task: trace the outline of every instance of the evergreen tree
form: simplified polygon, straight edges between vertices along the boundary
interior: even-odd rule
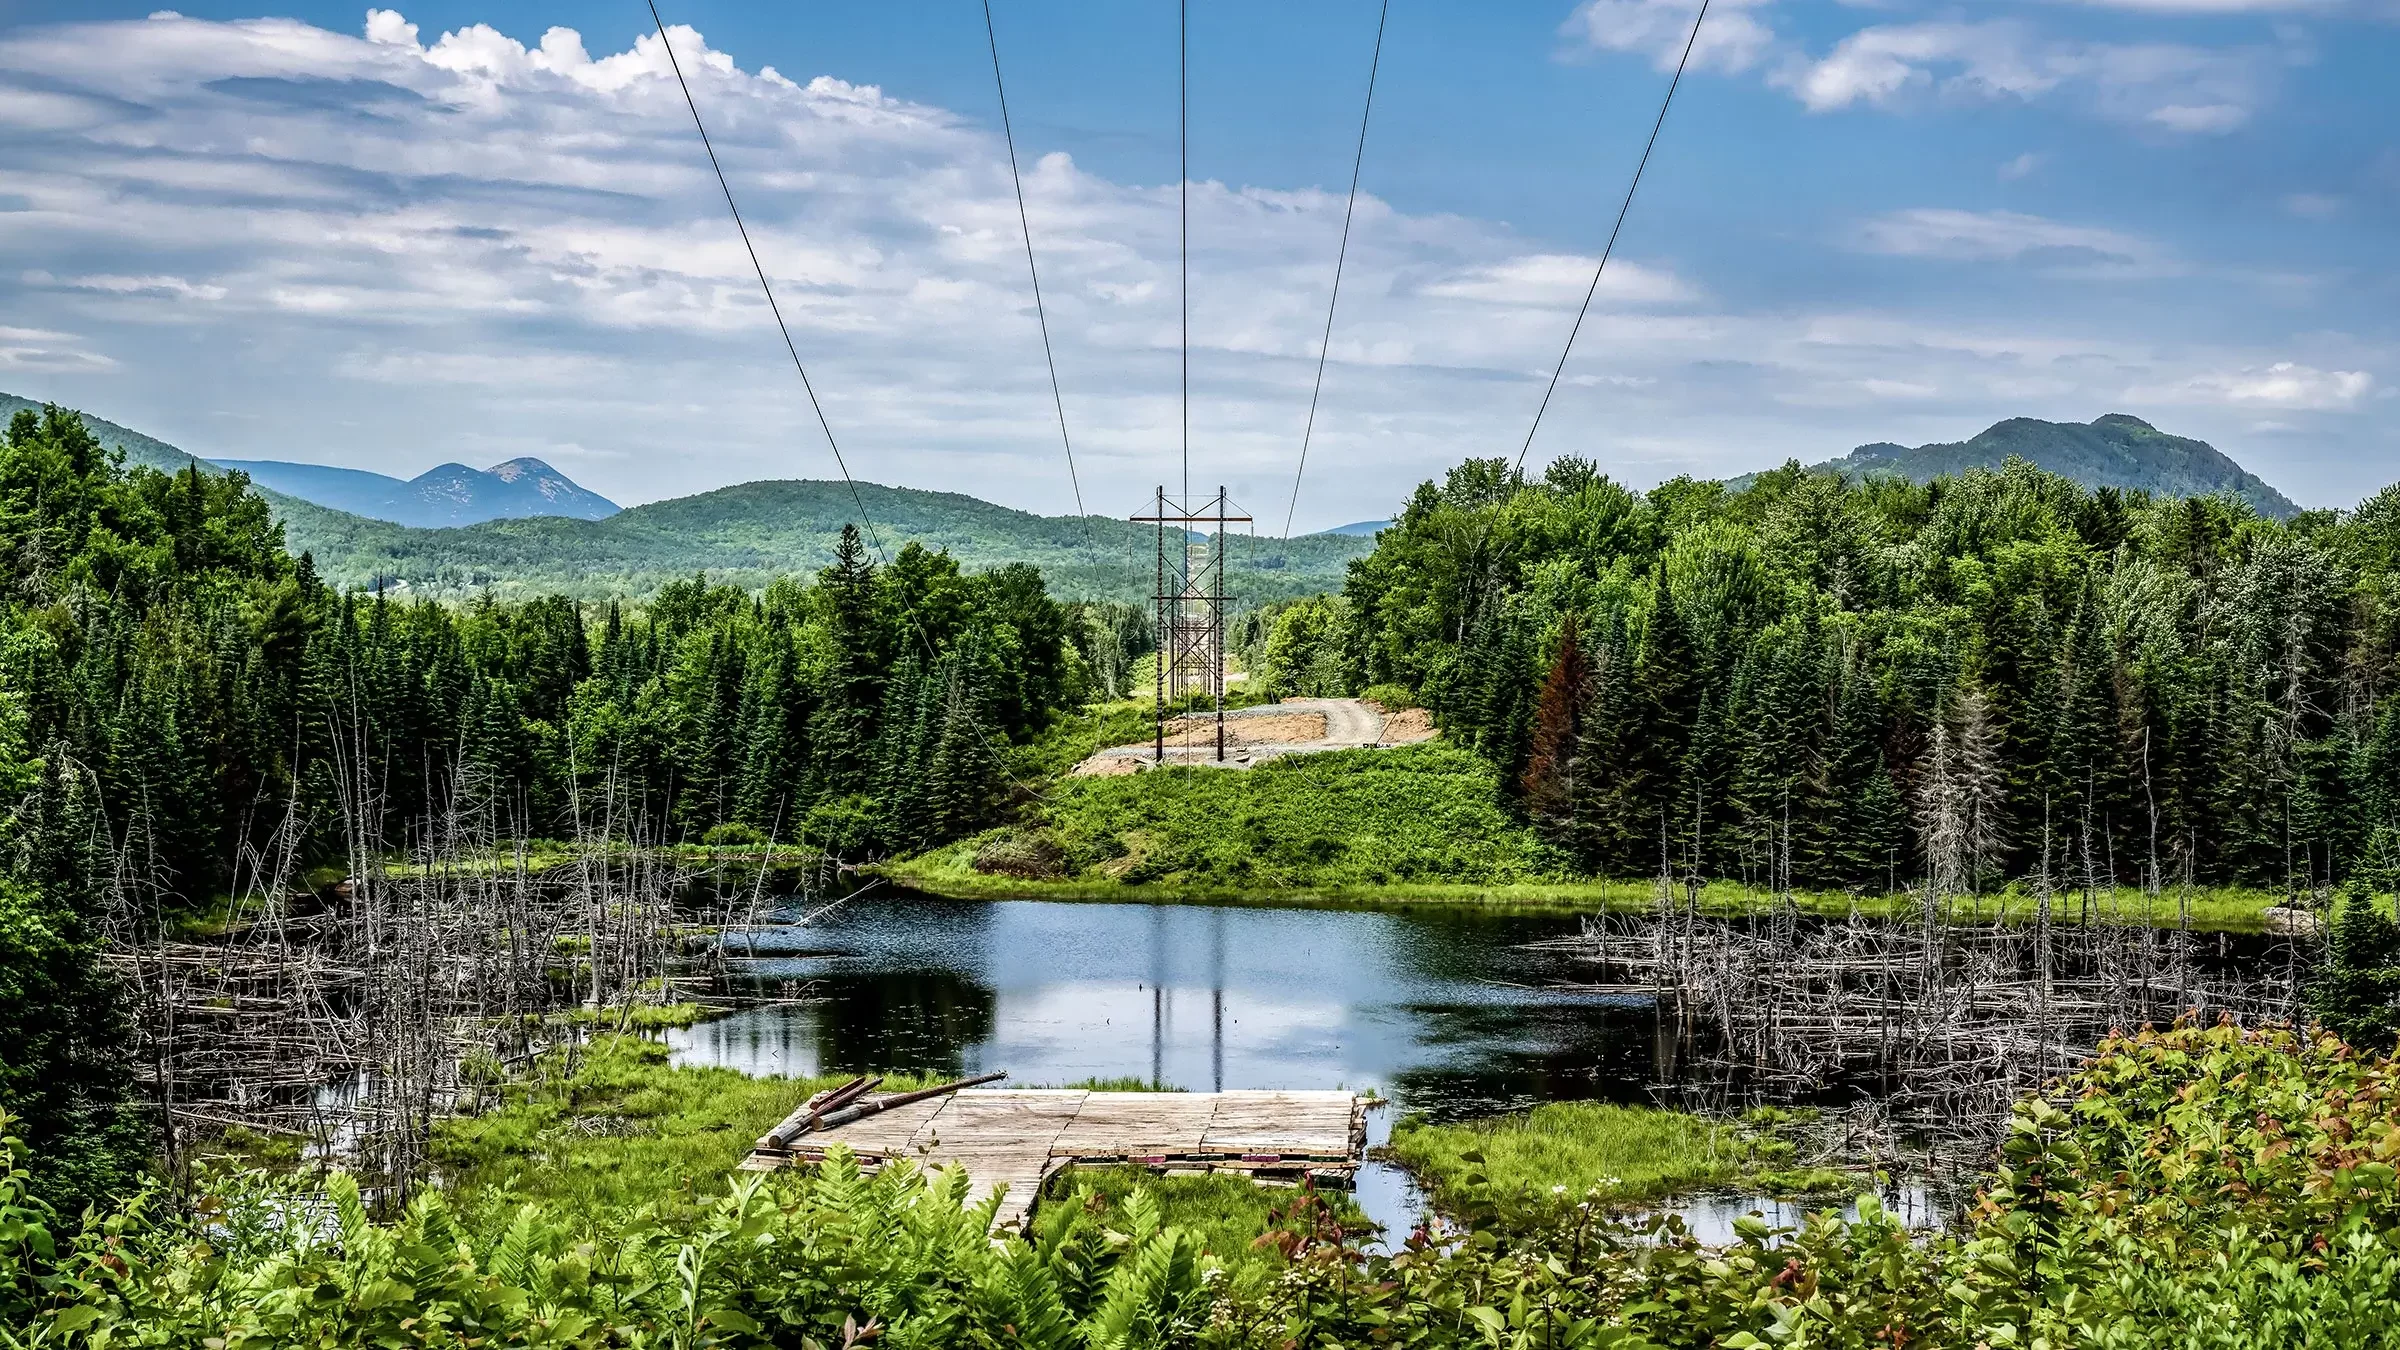
[[[34,1191],[65,1215],[125,1193],[135,1179],[149,1141],[132,1104],[125,994],[99,965],[102,860],[96,846],[100,824],[63,743],[48,746],[8,838],[16,853],[0,883],[0,1106],[19,1119],[18,1130],[35,1152]],[[0,777],[22,779],[20,762],[0,763]]]
[[[824,795],[836,796],[865,790],[874,771],[877,713],[884,702],[883,678],[890,665],[892,646],[880,603],[876,572],[855,525],[845,524],[837,544],[834,564],[820,573],[818,588],[822,618],[832,654],[819,704],[811,715],[808,733],[814,774]]]
[[[1579,641],[1575,616],[1571,610],[1564,618],[1553,662],[1535,698],[1529,760],[1520,781],[1526,812],[1554,843],[1572,839],[1576,833],[1575,811],[1583,796],[1579,783],[1584,713],[1590,694],[1590,669]]]

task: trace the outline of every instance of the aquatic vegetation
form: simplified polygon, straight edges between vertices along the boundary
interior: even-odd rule
[[[2112,1038],[2085,1069],[2018,1108],[1983,1200],[1955,1234],[1915,1236],[1868,1198],[1853,1223],[1822,1213],[1789,1230],[1746,1219],[1729,1246],[1703,1247],[1674,1219],[1628,1224],[1582,1202],[1416,1239],[1391,1256],[1363,1252],[1316,1212],[1268,1216],[1278,1266],[1262,1277],[1211,1253],[1234,1235],[1205,1236],[1174,1221],[1236,1217],[1216,1200],[1163,1202],[1158,1186],[1105,1179],[1104,1204],[1055,1203],[1038,1210],[1031,1241],[987,1241],[988,1210],[963,1204],[964,1177],[897,1165],[869,1178],[841,1154],[817,1170],[743,1179],[690,1218],[653,1212],[564,1214],[541,1202],[476,1214],[429,1190],[392,1221],[371,1219],[354,1185],[336,1177],[316,1209],[258,1183],[228,1183],[191,1223],[145,1201],[99,1217],[70,1243],[56,1237],[56,1217],[29,1193],[23,1146],[10,1141],[0,1179],[0,1320],[21,1345],[88,1347],[125,1344],[264,1350],[316,1345],[1039,1346],[1063,1350],[1336,1346],[1709,1348],[2067,1346],[2361,1350],[2390,1343],[2400,1292],[2400,1066],[2317,1034],[2216,1025]]]
[[[530,1201],[560,1221],[595,1225],[642,1209],[688,1221],[724,1196],[751,1144],[810,1094],[848,1077],[759,1078],[726,1068],[670,1066],[665,1046],[636,1036],[602,1034],[575,1050],[543,1056],[528,1075],[503,1085],[493,1108],[436,1123],[431,1154],[455,1208],[470,1217],[505,1214]],[[885,1080],[895,1091],[921,1086],[925,1080],[898,1074]]]
[[[1427,1186],[1444,1212],[1493,1216],[1509,1222],[1569,1209],[1589,1199],[1617,1209],[1681,1192],[1736,1184],[1757,1164],[1784,1156],[1737,1126],[1682,1112],[1588,1101],[1547,1103],[1528,1112],[1487,1120],[1438,1125],[1412,1117],[1395,1125],[1388,1153]]]

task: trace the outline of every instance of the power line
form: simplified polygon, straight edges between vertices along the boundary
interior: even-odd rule
[[[1561,377],[1563,370],[1624,223],[1705,20],[1711,0],[1701,0],[1701,4],[1635,171],[1630,181],[1605,247],[1566,343],[1515,463],[1515,470],[1521,472],[1524,461]]]
[[[1190,495],[1189,472],[1189,248],[1188,204],[1190,179],[1188,157],[1188,0],[1179,0],[1179,284],[1179,300],[1181,331],[1181,422],[1182,494],[1188,503]]]
[[[647,0],[661,41],[734,220],[745,245],[786,346],[853,499],[859,522],[867,533],[880,562],[888,568],[890,563],[856,481],[851,475],[813,389],[754,248],[681,68],[654,0]],[[975,739],[1000,771],[1017,789],[1047,801],[1048,795],[1021,780],[991,742],[991,733],[969,702],[961,709],[980,734]],[[939,654],[921,621],[912,618],[911,624],[927,656],[929,673]]]
[[[1283,538],[1289,538],[1324,377],[1332,329],[1363,163],[1363,156],[1390,0],[1383,0],[1379,16],[1354,163],[1327,315],[1303,438]]]
[[[1031,282],[1061,437],[1076,503],[1088,546],[1093,544],[1090,522],[1080,492],[1051,340],[1049,335],[1016,154],[997,45],[990,0],[982,0],[996,89]]]
[[[664,50],[692,116],[725,199],[787,349],[825,437],[853,497],[856,508],[880,559],[886,555],[863,503],[863,499],[811,383],[740,213],[674,52],[655,1],[647,0]]]

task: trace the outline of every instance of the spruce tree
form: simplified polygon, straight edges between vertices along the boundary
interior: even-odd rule
[[[1531,741],[1527,764],[1520,780],[1525,809],[1538,828],[1554,842],[1563,843],[1575,836],[1575,811],[1583,796],[1578,783],[1585,706],[1590,696],[1590,669],[1579,640],[1575,615],[1571,611],[1565,616],[1550,669],[1535,697]]]

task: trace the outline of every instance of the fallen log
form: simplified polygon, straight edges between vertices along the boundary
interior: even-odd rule
[[[763,1149],[780,1149],[786,1146],[787,1142],[801,1132],[804,1124],[820,1112],[828,1101],[844,1091],[855,1089],[862,1090],[869,1080],[863,1075],[812,1095],[766,1134],[756,1141],[756,1147]]]
[[[923,1089],[862,1102],[822,1115],[817,1122],[818,1130],[829,1130],[863,1117],[901,1106],[1007,1078],[1005,1071],[998,1071]]]

